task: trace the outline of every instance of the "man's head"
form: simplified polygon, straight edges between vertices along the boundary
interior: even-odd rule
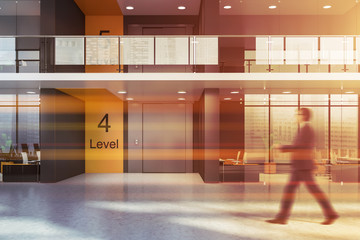
[[[297,112],[297,114],[299,122],[305,122],[310,121],[312,114],[311,110],[308,108],[300,108]]]

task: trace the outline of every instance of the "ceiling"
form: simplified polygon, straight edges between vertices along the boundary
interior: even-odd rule
[[[223,15],[343,15],[349,11],[357,5],[358,0],[280,0],[221,0],[220,5],[220,14]],[[328,5],[333,6],[329,9],[325,9],[322,7]],[[225,9],[223,8],[228,5],[230,5],[232,9]],[[275,9],[270,9],[268,8],[273,5],[278,7]]]
[[[200,10],[201,0],[117,0],[120,7],[124,15],[198,15]],[[134,10],[127,10],[125,6],[130,6],[134,7]],[[184,10],[178,10],[178,6],[184,6],[187,8]]]
[[[355,7],[359,5],[359,0],[218,0],[220,5],[220,14],[223,15],[342,15],[347,13]],[[87,15],[153,15],[198,15],[200,10],[201,0],[74,0],[86,16]],[[46,0],[0,0],[0,16],[40,16],[40,2]],[[277,9],[269,9],[269,5],[276,5]],[[178,10],[178,6],[185,6],[186,10]],[[326,5],[331,5],[331,9],[322,9]],[[135,10],[127,10],[126,6],[132,6]],[[225,5],[230,5],[232,9],[224,9]],[[360,8],[358,12],[360,15]]]
[[[30,91],[38,92],[40,88],[57,88],[83,99],[101,100],[105,101],[116,97],[123,100],[127,98],[133,98],[133,101],[137,101],[144,102],[148,101],[155,102],[184,102],[180,98],[185,98],[185,101],[191,102],[199,100],[204,88],[219,88],[221,98],[231,98],[232,101],[239,101],[241,97],[237,94],[231,94],[230,91],[243,91],[246,93],[281,93],[285,91],[291,91],[292,93],[325,94],[334,93],[338,94],[350,91],[360,92],[358,81],[360,74],[356,73],[352,74],[335,73],[313,74],[309,73],[289,74],[274,73],[254,74],[209,73],[199,74],[187,73],[173,75],[170,81],[168,74],[93,74],[89,73],[63,74],[59,73],[25,74],[2,74],[0,94],[13,90],[17,92],[23,92]],[[119,94],[118,91],[126,90],[127,94]],[[180,90],[186,91],[186,94],[178,94]],[[220,81],[217,79],[224,79]]]
[[[74,0],[75,2],[79,7],[85,15],[122,15],[122,13],[120,8],[117,2],[117,0]]]
[[[220,15],[342,15],[348,12],[356,6],[359,0],[212,0],[219,2]],[[199,15],[201,0],[100,0],[75,0],[86,15],[117,15],[119,10],[125,15],[129,16],[134,15]],[[178,6],[185,6],[186,10],[178,10]],[[271,5],[275,5],[278,7],[272,10],[268,8]],[[227,5],[231,5],[232,8],[227,10],[223,8]],[[322,9],[326,5],[331,5],[331,9]],[[133,6],[134,10],[127,10],[126,6]]]

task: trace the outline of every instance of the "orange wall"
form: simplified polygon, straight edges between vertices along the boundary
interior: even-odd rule
[[[113,101],[94,101],[90,100],[85,102],[85,137],[86,141],[85,146],[86,146],[85,157],[85,173],[123,173],[123,103],[121,100]],[[99,128],[98,125],[103,118],[105,114],[108,114],[108,124],[111,126],[106,133],[105,128]],[[118,143],[116,147],[115,147],[114,143],[110,149],[110,142]],[[97,146],[97,142],[102,142],[98,148]],[[101,126],[105,126],[105,120],[101,125]],[[107,143],[107,148],[103,145]]]
[[[123,16],[104,16],[93,15],[85,17],[85,35],[99,35],[100,30],[109,30],[111,33],[103,35],[123,35]],[[85,65],[85,72],[89,73],[96,72],[94,73],[106,72],[108,73],[119,72],[119,65],[109,65],[99,66]]]
[[[86,16],[85,19],[85,34],[88,35],[99,35],[100,30],[110,30],[110,34],[105,34],[108,35],[123,35],[123,16],[103,16],[94,15],[90,16]]]

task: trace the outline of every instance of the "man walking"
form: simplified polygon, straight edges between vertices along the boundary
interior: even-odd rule
[[[301,182],[303,181],[309,191],[315,198],[322,208],[325,218],[322,224],[327,225],[332,224],[339,216],[333,208],[325,195],[314,180],[313,171],[315,167],[314,162],[315,133],[309,122],[311,118],[311,111],[307,108],[302,108],[297,111],[297,119],[300,125],[300,128],[296,136],[292,145],[275,145],[274,148],[284,152],[292,152],[291,160],[292,174],[291,172],[290,180],[285,187],[281,203],[281,209],[274,219],[268,220],[265,222],[276,224],[286,224],[290,214],[291,208],[293,204],[295,196],[295,192]]]

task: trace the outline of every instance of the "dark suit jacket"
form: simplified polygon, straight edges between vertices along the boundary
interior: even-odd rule
[[[291,161],[293,171],[302,170],[312,170],[315,168],[314,157],[315,133],[313,129],[309,124],[305,123],[303,127],[302,126],[296,136],[292,145],[283,145],[280,149],[284,152],[292,152]]]

